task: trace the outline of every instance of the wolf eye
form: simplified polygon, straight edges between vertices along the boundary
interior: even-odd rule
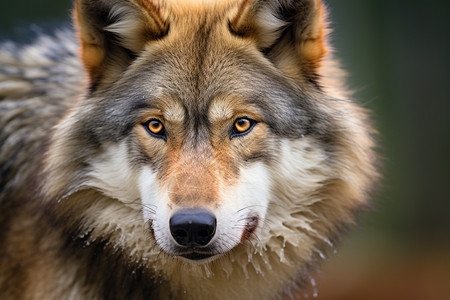
[[[148,133],[149,132],[152,136],[166,140],[166,137],[164,125],[163,126],[162,122],[156,119],[151,119],[145,123],[144,126]]]
[[[234,123],[231,134],[231,138],[238,136],[244,135],[250,132],[253,128],[256,123],[257,122],[253,120],[248,118],[238,118]]]

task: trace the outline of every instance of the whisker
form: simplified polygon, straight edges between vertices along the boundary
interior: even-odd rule
[[[265,205],[261,205],[255,204],[254,205],[250,205],[240,209],[235,212],[238,213],[245,210],[255,207],[265,207]]]

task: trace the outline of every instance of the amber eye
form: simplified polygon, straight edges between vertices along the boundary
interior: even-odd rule
[[[242,133],[246,131],[250,128],[251,124],[250,120],[242,118],[243,119],[240,119],[236,120],[235,125],[235,129],[236,127],[237,132]]]
[[[240,136],[240,135],[244,135],[250,132],[256,123],[257,122],[248,118],[240,118],[235,121],[231,134],[231,137]]]
[[[166,137],[165,130],[164,126],[162,122],[156,119],[151,119],[144,124],[144,126],[146,129],[152,136],[164,139],[165,141]]]
[[[155,134],[159,134],[163,129],[163,126],[161,122],[157,120],[151,120],[148,125],[148,129],[153,133]]]

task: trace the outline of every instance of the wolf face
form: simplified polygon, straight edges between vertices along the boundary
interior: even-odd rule
[[[168,46],[171,52],[148,55],[138,58],[131,71],[116,83],[111,91],[103,91],[101,95],[84,100],[87,104],[92,101],[91,108],[82,108],[83,112],[75,118],[79,125],[72,127],[90,141],[98,141],[107,150],[90,161],[89,185],[125,203],[141,202],[144,219],[159,245],[165,251],[175,256],[207,258],[225,253],[250,237],[264,222],[271,197],[272,181],[271,168],[276,168],[282,140],[297,140],[308,131],[308,118],[301,106],[306,106],[307,97],[287,84],[283,84],[279,74],[260,57],[256,62],[243,62],[233,57],[253,54],[240,47],[230,59],[229,49],[220,55],[220,50],[201,49],[203,58],[202,67],[197,74],[192,74],[197,66],[196,60],[190,60],[192,46],[187,44],[188,53],[174,51],[182,47]],[[211,227],[198,223],[199,235],[204,230],[210,233],[208,242],[196,242],[192,226],[178,229],[181,235],[188,235],[192,238],[180,243],[182,239],[170,225],[177,215],[188,213],[193,215],[187,222],[196,222],[196,211],[202,211],[209,215]],[[85,110],[91,110],[93,114],[86,115]],[[228,38],[234,37],[228,32]],[[218,43],[212,39],[211,44]]]
[[[96,189],[124,203],[136,203],[140,199],[143,219],[161,249],[172,255],[184,257],[188,262],[217,257],[252,237],[264,223],[269,204],[273,199],[273,169],[277,166],[282,145],[311,133],[313,119],[317,119],[310,108],[314,106],[306,92],[285,76],[264,54],[252,38],[244,38],[233,30],[231,20],[242,17],[233,11],[225,17],[211,9],[215,6],[198,8],[197,15],[175,15],[157,39],[144,40],[141,51],[132,49],[136,41],[127,41],[128,35],[140,33],[131,32],[129,14],[136,13],[130,3],[110,7],[111,24],[106,25],[106,32],[115,33],[117,53],[133,52],[125,60],[128,64],[121,73],[113,73],[118,64],[102,63],[89,73],[91,80],[91,92],[73,116],[75,124],[64,126],[65,135],[69,126],[71,134],[86,138],[92,151],[103,150],[100,155],[85,154],[89,159],[84,167],[83,182],[76,185]],[[115,54],[107,52],[111,46],[105,50],[103,61]],[[82,14],[85,3],[80,1],[77,13]],[[80,21],[82,46],[84,25],[78,14]],[[85,146],[76,153],[88,153]],[[95,67],[89,65],[88,71]]]
[[[322,2],[317,0],[249,1],[229,0],[217,1],[77,0],[74,12],[80,46],[80,55],[86,74],[86,93],[76,101],[56,125],[44,156],[39,198],[68,236],[83,240],[86,245],[99,244],[126,260],[169,282],[170,294],[182,298],[275,298],[301,282],[310,266],[328,250],[341,230],[353,222],[354,211],[365,205],[375,173],[372,134],[365,112],[349,100],[339,79],[341,74],[327,49],[325,11]],[[238,292],[245,279],[247,292]],[[181,266],[189,272],[179,272]]]

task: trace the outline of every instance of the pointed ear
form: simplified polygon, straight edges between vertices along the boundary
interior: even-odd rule
[[[230,29],[232,33],[241,37],[254,39],[260,50],[279,68],[289,76],[317,84],[318,70],[327,51],[325,38],[326,32],[326,12],[321,0],[244,0],[234,18],[230,20]]]
[[[148,0],[76,0],[74,14],[75,23],[81,47],[81,59],[89,77],[91,90],[114,80],[144,48],[146,43],[163,37],[168,32],[168,26],[160,16],[159,7]]]

